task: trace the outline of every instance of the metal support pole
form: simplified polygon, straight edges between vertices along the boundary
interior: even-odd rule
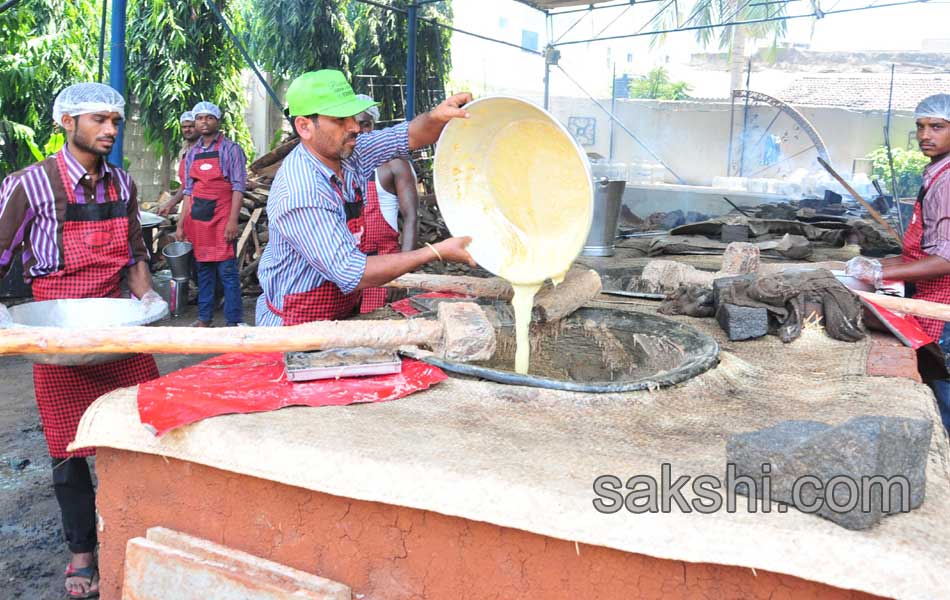
[[[610,110],[611,114],[616,114],[616,99],[617,95],[616,86],[616,62],[613,63],[611,86],[611,108]],[[613,118],[610,120],[609,137],[609,148],[608,152],[609,156],[609,160],[613,160],[614,152],[614,129],[615,127]]]
[[[657,162],[660,164],[676,178],[678,183],[685,185],[686,181],[684,180],[670,167],[621,121],[607,108],[597,100],[587,91],[559,65],[558,66],[562,73],[614,122]]]
[[[904,231],[904,222],[901,209],[900,200],[898,194],[897,181],[894,167],[892,151],[890,140],[890,126],[892,107],[892,100],[894,84],[894,73],[895,65],[892,63],[887,114],[884,130],[885,145],[889,164],[889,169],[891,177],[891,188],[894,204],[897,210],[898,223],[902,234]]]
[[[748,62],[747,75],[745,88],[746,94],[743,116],[743,121],[742,136],[740,140],[740,155],[738,169],[738,173],[740,177],[743,176],[745,155],[746,139],[748,124],[749,100],[749,96],[751,72],[751,66],[752,60],[750,56]]]
[[[98,75],[97,82],[102,83],[104,75],[104,50],[105,46],[106,30],[108,7],[108,0],[102,0],[102,4],[100,28],[99,32],[100,36],[99,43],[98,66]]]
[[[225,30],[235,46],[240,52],[262,86],[293,129],[293,120],[284,110],[283,104],[280,100],[276,92],[269,84],[252,59],[244,46],[235,34],[218,8],[212,0],[205,0],[205,4],[214,15],[220,24]]]
[[[727,154],[727,162],[726,177],[732,177],[732,158],[734,135],[735,107],[735,92],[738,90],[733,90],[731,96],[730,115],[729,136],[729,140]]]
[[[110,63],[110,74],[109,83],[111,87],[124,96],[126,95],[126,22],[127,0],[114,0],[111,17],[111,40]],[[108,158],[111,163],[121,167],[123,163],[123,144],[124,122],[119,128],[115,142]]]
[[[543,105],[545,110],[549,110],[550,90],[550,72],[551,66],[559,66],[560,51],[555,48],[551,45],[547,45],[544,52],[545,66],[544,91],[544,101]]]
[[[0,15],[7,10],[14,7],[18,4],[20,0],[8,0],[0,5]]]
[[[544,88],[543,106],[545,110],[549,110],[549,100],[550,78],[550,63],[545,61]]]
[[[416,51],[418,16],[418,6],[415,1],[408,5],[408,44],[406,78],[406,113],[405,117],[406,121],[410,121],[415,115],[416,101]]]

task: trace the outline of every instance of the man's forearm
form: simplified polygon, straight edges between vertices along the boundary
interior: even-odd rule
[[[243,192],[236,190],[232,192],[231,206],[230,213],[230,218],[232,222],[237,223],[242,205]]]
[[[883,279],[905,281],[912,282],[938,278],[950,274],[950,261],[939,256],[931,255],[916,261],[896,265],[884,264]]]
[[[393,254],[373,256],[367,257],[365,271],[356,290],[381,286],[438,258],[429,247],[417,250]]]
[[[408,252],[415,249],[417,243],[418,233],[418,221],[416,211],[406,212],[403,217],[402,244],[402,252]]]
[[[190,195],[184,195],[182,202],[182,208],[180,213],[181,217],[178,221],[178,230],[183,228],[185,219],[190,216],[192,199]]]
[[[415,117],[410,123],[408,131],[409,143],[410,150],[415,150],[422,147],[430,145],[436,142],[445,124],[433,118],[428,111]]]
[[[149,269],[149,264],[147,260],[142,260],[137,262],[128,269],[127,280],[130,292],[137,298],[141,298],[144,294],[153,289],[151,275]]]
[[[894,256],[881,259],[880,261],[883,267],[888,267],[901,265],[906,264],[902,256]]]

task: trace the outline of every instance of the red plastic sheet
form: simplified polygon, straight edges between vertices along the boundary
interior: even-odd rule
[[[290,406],[335,406],[392,400],[426,389],[448,377],[439,368],[411,359],[403,359],[402,372],[398,374],[321,380],[293,383],[285,377],[283,353],[264,353],[260,354],[226,354],[140,385],[138,393],[138,407],[141,422],[159,436],[171,430],[212,416],[270,411]]]
[[[422,312],[410,303],[410,298],[406,298],[390,304],[391,308],[406,317],[414,316]],[[464,294],[452,292],[430,292],[411,296],[417,298],[470,298]]]
[[[864,296],[860,296],[859,299],[867,310],[887,329],[905,345],[916,350],[935,341],[922,330],[916,319],[912,316],[900,315],[878,305]]]

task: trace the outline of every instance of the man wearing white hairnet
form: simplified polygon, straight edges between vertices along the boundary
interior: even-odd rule
[[[369,251],[381,255],[410,251],[415,249],[418,232],[417,216],[418,196],[416,175],[409,160],[397,157],[378,167],[367,182],[364,213],[366,242]],[[357,99],[373,103],[370,108],[355,117],[362,135],[373,131],[380,117],[380,110],[371,96],[360,94]],[[387,297],[386,288],[378,287],[363,290],[360,313],[371,312],[385,305]],[[403,221],[401,245],[398,221],[400,215]]]
[[[902,256],[877,261],[858,256],[848,263],[846,272],[880,288],[882,279],[901,280],[914,285],[913,298],[950,304],[950,94],[936,94],[923,100],[915,110],[917,139],[921,152],[931,159],[923,174],[923,185],[920,189],[913,216],[904,234]],[[932,339],[938,342],[945,355],[950,355],[950,324],[937,320],[918,318],[921,327]],[[950,429],[950,381],[940,380],[931,383],[937,399],[944,425]]]
[[[198,270],[198,319],[191,325],[197,327],[210,327],[213,320],[216,287],[220,282],[224,297],[224,315],[227,326],[243,326],[240,281],[235,247],[238,234],[238,220],[246,184],[246,157],[240,146],[220,133],[221,109],[213,103],[203,101],[196,104],[192,111],[200,138],[186,156],[184,171],[184,204],[176,235],[179,240],[187,239],[193,244]]]
[[[106,162],[124,115],[124,98],[112,88],[98,83],[81,83],[66,88],[54,99],[53,120],[65,130],[66,143],[62,150],[40,162],[10,175],[0,185],[0,277],[8,270],[15,250],[23,247],[24,278],[30,283],[36,301],[81,298],[119,297],[121,273],[125,270],[130,291],[147,309],[163,309],[164,301],[152,288],[147,251],[140,226],[136,186],[126,171]],[[159,376],[153,357],[140,354],[120,360],[91,366],[34,365],[35,395],[53,465],[54,491],[61,510],[65,538],[72,556],[65,574],[68,597],[85,598],[98,596],[98,576],[94,554],[97,544],[94,490],[86,457],[95,454],[95,448],[66,449],[74,438],[80,417],[96,398],[118,388],[135,385]],[[0,328],[10,315],[0,304]]]
[[[183,144],[178,155],[178,180],[180,187],[173,196],[159,207],[157,213],[162,216],[167,216],[180,203],[184,196],[185,172],[185,159],[188,153],[200,136],[196,128],[194,113],[190,110],[183,113],[180,117],[180,124],[183,140]]]

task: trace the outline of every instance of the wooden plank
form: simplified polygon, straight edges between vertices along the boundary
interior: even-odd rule
[[[280,163],[300,142],[300,138],[294,138],[277,147],[272,151],[262,156],[253,162],[250,167],[251,171],[258,174],[262,174],[262,170],[270,166]]]
[[[239,257],[239,261],[241,261],[244,253],[244,249],[249,238],[260,216],[263,212],[263,208],[257,208],[252,213],[240,237],[238,242],[236,255]]]

